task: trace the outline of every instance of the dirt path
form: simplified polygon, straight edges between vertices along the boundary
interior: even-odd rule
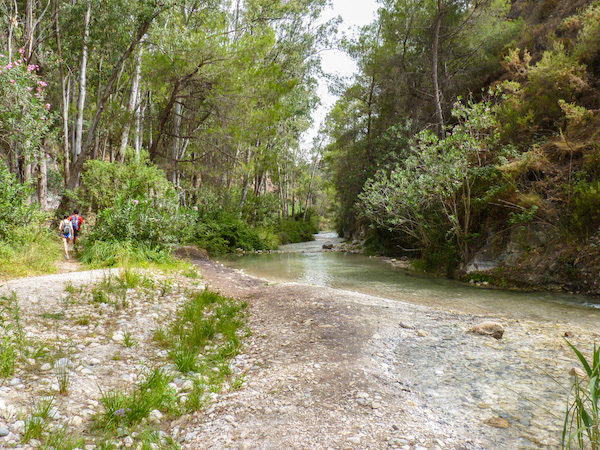
[[[216,396],[209,409],[160,424],[166,433],[178,440],[185,449],[436,449],[558,449],[565,397],[548,375],[567,385],[574,360],[561,336],[569,332],[575,344],[585,348],[600,337],[596,330],[583,330],[561,322],[542,324],[475,316],[378,298],[350,292],[291,283],[272,284],[206,260],[194,260],[206,284],[220,293],[247,301],[252,334],[234,363],[234,370],[246,379],[241,389]],[[70,395],[58,399],[59,416],[75,426],[85,427],[99,397],[98,387],[126,385],[134,381],[142,362],[152,360],[154,351],[150,334],[163,312],[178,308],[177,294],[157,305],[152,298],[137,298],[132,309],[112,315],[108,310],[97,311],[84,305],[69,306],[60,328],[47,326],[40,317],[61,309],[65,301],[65,286],[91,283],[107,276],[105,271],[68,273],[11,281],[0,289],[0,295],[11,290],[17,294],[26,331],[31,336],[49,337],[59,335],[78,344],[72,356],[75,368]],[[0,441],[6,448],[17,447],[20,426],[15,408],[30,408],[36,394],[52,384],[51,375],[41,367],[34,375],[20,374],[0,387],[0,431],[3,427],[10,433]],[[488,320],[502,321],[506,331],[502,341],[466,332],[474,324]],[[113,337],[125,329],[140,345],[127,349]],[[77,324],[83,316],[90,318],[90,325]]]

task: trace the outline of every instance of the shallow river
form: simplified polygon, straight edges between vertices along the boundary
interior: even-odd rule
[[[543,292],[529,293],[481,287],[419,275],[397,267],[383,260],[356,254],[321,251],[323,244],[338,244],[342,240],[334,233],[319,233],[315,241],[281,246],[278,252],[260,254],[232,255],[222,257],[219,261],[230,267],[241,269],[250,274],[272,281],[290,281],[354,291],[414,303],[483,315],[550,322],[561,321],[576,324],[589,329],[600,328],[600,299],[567,294]]]
[[[563,332],[572,331],[574,343],[588,348],[600,329],[600,300],[581,296],[552,293],[529,293],[480,287],[421,275],[397,267],[381,259],[346,253],[321,251],[323,244],[337,244],[342,241],[333,233],[320,233],[313,242],[282,246],[277,253],[232,255],[220,259],[223,264],[274,282],[292,281],[359,292],[389,299],[434,307],[434,311],[418,308],[402,319],[415,327],[397,328],[380,346],[381,368],[391,373],[390,378],[401,380],[408,389],[418,394],[425,409],[437,412],[437,423],[450,423],[455,430],[463,430],[465,436],[475,436],[479,444],[467,448],[490,449],[559,449],[567,395],[571,381],[569,370],[577,364],[574,356],[564,343]],[[478,321],[471,314],[499,319],[508,325],[507,337],[499,341],[474,338],[463,331],[466,325]],[[511,427],[499,430],[484,423],[493,416],[506,419]],[[422,329],[421,337],[415,337],[415,329]]]

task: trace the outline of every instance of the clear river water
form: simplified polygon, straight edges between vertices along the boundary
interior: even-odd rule
[[[554,292],[526,292],[478,287],[470,284],[430,277],[397,267],[381,259],[358,254],[322,251],[323,244],[339,244],[342,240],[334,232],[318,233],[314,241],[281,246],[277,252],[257,254],[227,255],[218,260],[225,265],[274,282],[296,282],[347,290],[408,302],[475,314],[542,321],[562,321],[579,325],[589,329],[600,328],[600,299]]]
[[[423,334],[415,334],[415,328],[398,327],[384,340],[377,354],[382,356],[381,368],[389,368],[391,378],[401,380],[413,392],[417,393],[423,408],[428,411],[437,411],[438,422],[451,423],[453,428],[469,436],[476,436],[481,445],[475,448],[516,450],[559,449],[567,395],[571,381],[570,369],[577,365],[575,357],[562,339],[567,331],[577,345],[588,351],[600,330],[600,299],[554,292],[523,292],[482,287],[432,277],[402,268],[383,259],[356,254],[321,250],[324,244],[339,244],[342,240],[334,233],[319,233],[315,241],[283,246],[276,252],[259,254],[229,255],[221,258],[220,263],[272,282],[295,282],[362,293],[393,300],[432,307],[436,312],[415,308],[410,315],[397,317],[416,327],[422,327]],[[463,331],[468,325],[489,318],[506,324],[507,332],[505,338],[497,342],[493,339],[477,339]],[[493,416],[508,420],[510,428],[499,429],[486,425],[486,420]]]

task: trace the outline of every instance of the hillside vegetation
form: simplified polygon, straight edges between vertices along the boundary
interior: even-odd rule
[[[363,29],[358,39],[345,43],[362,70],[346,89],[329,117],[327,130],[333,141],[328,148],[328,161],[340,200],[339,231],[347,236],[363,237],[371,251],[419,257],[426,269],[446,271],[449,275],[527,287],[565,288],[574,291],[600,293],[596,278],[599,266],[600,149],[599,145],[600,5],[597,1],[524,1],[434,2],[417,5],[407,1],[384,1],[376,23]]]

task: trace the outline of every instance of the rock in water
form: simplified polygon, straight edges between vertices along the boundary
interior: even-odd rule
[[[498,428],[506,428],[510,427],[510,423],[505,419],[499,417],[495,417],[489,419],[484,422],[488,424],[489,425]]]
[[[483,323],[476,325],[467,331],[478,334],[491,336],[497,339],[501,339],[503,335],[504,331],[504,327],[500,324],[496,322],[483,322]]]

